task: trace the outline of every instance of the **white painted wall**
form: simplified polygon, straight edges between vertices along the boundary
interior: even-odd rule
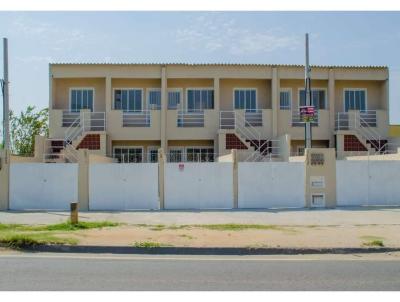
[[[337,192],[337,206],[378,205],[400,205],[400,161],[390,161],[378,160],[374,161],[354,160],[341,160],[336,162]]]
[[[165,170],[165,209],[212,209],[233,208],[233,167],[232,163],[216,163],[184,163],[184,168],[180,171],[178,163],[166,163]]]
[[[158,192],[158,164],[153,163],[118,164],[116,163],[107,163],[103,164],[92,164],[89,169],[89,210],[126,210],[149,209],[159,209]]]
[[[240,162],[238,165],[238,204],[239,208],[276,208],[305,207],[305,168],[304,163],[298,162],[259,162],[255,163],[249,162]]]
[[[34,163],[12,163],[10,167],[10,209],[15,210],[28,210],[32,209],[39,210],[69,210],[71,202],[78,201],[78,164],[56,164]]]

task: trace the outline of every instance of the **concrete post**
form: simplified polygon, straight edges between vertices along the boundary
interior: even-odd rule
[[[214,78],[214,108],[218,113],[218,117],[219,119],[220,103],[220,79],[218,78]]]
[[[107,126],[107,121],[108,121],[110,117],[109,112],[111,112],[113,108],[112,99],[113,101],[112,82],[112,77],[110,76],[106,76],[105,81],[106,82],[105,89],[105,106],[106,128]],[[112,142],[110,137],[106,137],[106,147],[105,149],[106,155],[109,154],[112,156]]]
[[[46,152],[45,147],[46,141],[46,137],[38,135],[35,136],[34,151],[34,157],[36,162],[43,162],[44,158],[44,153]]]
[[[272,70],[271,96],[272,112],[272,136],[274,139],[277,135],[278,123],[278,108],[279,88],[280,84],[279,82],[278,71],[276,67],[275,66]]]
[[[330,130],[331,128],[333,133],[335,126],[335,121],[336,117],[335,112],[335,77],[334,70],[330,68],[329,72],[328,83],[328,106],[329,110]],[[330,148],[334,148],[334,140],[333,135],[335,134],[331,133],[331,137],[329,143]]]
[[[237,151],[236,149],[232,149],[231,151],[233,163],[233,207],[234,209],[238,209],[238,156]]]
[[[167,91],[167,79],[166,68],[164,65],[161,70],[161,110],[160,133],[161,147],[163,150],[167,150],[167,138],[166,134],[167,122],[167,101],[168,103],[167,96],[168,98]]]
[[[89,209],[89,155],[87,149],[82,149],[84,150],[79,149],[78,152],[78,199],[80,206],[81,210],[88,211]]]
[[[305,181],[306,203],[306,207],[314,207],[312,200],[317,196],[322,196],[324,200],[323,207],[331,208],[336,206],[336,163],[335,148],[311,148],[305,150],[305,154],[306,160],[305,164],[306,174]]]
[[[77,202],[71,202],[70,207],[70,220],[71,224],[78,224],[78,208],[79,203]]]
[[[8,210],[9,208],[9,193],[10,173],[10,151],[8,150],[0,150],[0,210]]]
[[[289,160],[290,154],[291,136],[288,134],[286,134],[279,137],[279,150],[280,156],[283,161],[288,162]]]
[[[158,149],[158,180],[159,200],[159,206],[161,210],[166,208],[165,207],[165,199],[164,201],[165,195],[165,164],[166,160],[164,152],[162,148]]]

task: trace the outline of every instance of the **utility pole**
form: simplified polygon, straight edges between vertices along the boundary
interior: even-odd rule
[[[8,67],[8,42],[7,38],[3,38],[3,62],[4,74],[4,78],[2,82],[3,106],[3,147],[6,151],[10,149],[10,143],[9,120],[9,90]]]
[[[305,90],[306,106],[312,106],[311,99],[311,69],[309,65],[309,37],[308,33],[306,33],[305,38],[306,59],[305,70]],[[305,123],[305,148],[311,148],[312,146],[312,130],[311,121],[307,120]]]

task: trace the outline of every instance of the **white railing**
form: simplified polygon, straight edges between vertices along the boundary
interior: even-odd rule
[[[268,159],[267,154],[272,160],[272,157],[279,157],[279,148],[271,147],[274,141],[270,139],[268,140],[263,139],[259,130],[254,127],[262,126],[262,111],[260,110],[244,112],[238,111],[220,111],[220,129],[235,129],[236,133],[240,135],[247,143],[247,146],[254,147],[255,151],[248,156],[245,161],[262,161]]]
[[[245,161],[255,162],[270,161],[281,158],[280,157],[280,155],[279,140],[274,140],[270,139],[263,143],[259,150],[255,150],[259,152],[254,152],[248,157],[247,157]]]
[[[80,117],[80,112],[63,110],[62,113],[62,127],[69,127],[73,124],[76,119]]]
[[[376,152],[380,153],[384,151],[387,143],[384,142],[379,132],[375,129],[377,125],[377,118],[376,111],[350,111],[348,112],[338,112],[336,117],[335,126],[336,130],[352,130],[358,133],[368,143],[374,148]]]
[[[299,110],[292,110],[292,114],[291,125],[293,127],[304,127],[305,122],[302,119]],[[310,123],[314,126],[318,126],[319,124],[319,114],[318,110],[315,110],[314,121],[313,121]]]
[[[177,114],[177,127],[204,127],[204,111],[178,111]]]
[[[123,127],[151,127],[151,111],[149,110],[143,110],[141,111],[124,111],[123,114]]]

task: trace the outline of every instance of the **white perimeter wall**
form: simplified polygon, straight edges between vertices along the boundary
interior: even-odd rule
[[[154,163],[143,163],[127,164],[108,163],[104,164],[92,164],[89,169],[89,210],[125,210],[148,209],[159,209],[158,192],[158,164]]]
[[[27,210],[31,209],[42,210],[66,210],[70,208],[70,203],[74,201],[78,201],[78,164],[55,164],[33,163],[13,163],[10,167],[10,209],[15,210]]]
[[[180,171],[178,163],[166,163],[165,168],[165,209],[206,209],[233,208],[233,163],[184,163],[184,168]]]
[[[400,161],[385,161],[381,160],[373,161],[366,161],[356,160],[350,161],[342,160],[336,162],[337,194],[337,206],[351,205],[355,206],[360,205],[400,205]]]
[[[253,163],[240,162],[238,165],[238,204],[239,208],[276,208],[299,207],[305,207],[305,168],[304,163],[296,162],[261,162]]]

